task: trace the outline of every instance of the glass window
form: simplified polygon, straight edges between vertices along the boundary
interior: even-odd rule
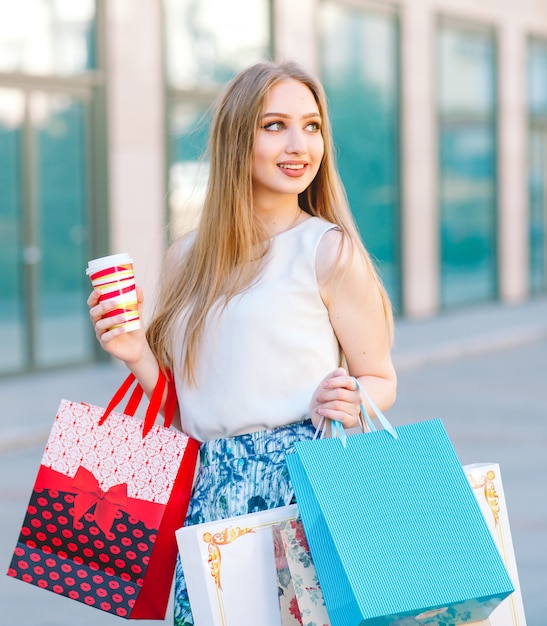
[[[531,40],[529,47],[528,66],[529,150],[528,183],[529,204],[530,288],[531,293],[539,293],[547,291],[547,135],[547,41],[537,40]]]
[[[168,81],[171,85],[187,89],[198,86],[223,84],[247,66],[268,56],[270,51],[270,39],[269,0],[229,0],[165,0],[166,20],[167,60]]]
[[[84,72],[95,67],[95,0],[0,0],[0,72],[20,72],[39,75],[72,75]]]
[[[22,211],[22,174],[21,170],[22,164],[21,148],[22,144],[22,130],[24,115],[24,96],[20,91],[8,89],[0,89],[0,187],[1,191],[0,204],[0,283],[0,368],[0,373],[22,369],[25,359],[23,300],[23,280],[21,258],[21,243],[22,239],[20,218]]]
[[[491,32],[460,28],[446,23],[440,26],[438,41],[439,58],[438,71],[439,146],[439,182],[441,261],[441,304],[445,307],[493,299],[497,292],[496,233],[496,144],[495,121],[495,55],[494,40]]]
[[[321,73],[329,101],[339,168],[353,212],[365,244],[379,265],[380,272],[396,310],[400,307],[400,257],[399,202],[400,193],[399,144],[398,27],[396,17],[389,13],[365,13],[334,2],[325,2],[321,14]]]
[[[37,246],[41,252],[38,267],[37,322],[37,364],[43,366],[84,360],[92,353],[86,302],[90,287],[85,272],[88,255],[87,237],[86,140],[86,104],[68,96],[34,93],[31,102],[31,119],[36,150],[37,185],[40,191],[37,201]]]
[[[440,66],[439,81],[439,106],[442,114],[463,115],[467,114],[475,116],[479,113],[489,115],[494,109],[495,92],[493,66],[494,58],[494,50],[491,37],[485,37],[472,31],[467,32],[446,27],[441,29],[441,35],[439,39],[439,62]]]

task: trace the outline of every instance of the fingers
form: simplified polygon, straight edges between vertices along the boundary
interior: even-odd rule
[[[99,303],[98,297],[94,297],[92,293],[88,300],[88,304],[90,307],[89,314],[93,324],[95,326],[111,311],[118,307],[118,305],[115,301],[111,300],[106,300]],[[108,325],[112,325],[111,320]]]
[[[338,368],[326,376],[323,380],[321,384],[322,389],[329,390],[336,390],[341,389],[353,392],[358,391],[358,387],[354,378],[348,374],[344,368]]]
[[[110,299],[100,302],[100,293],[96,290],[90,294],[87,303],[90,308],[89,314],[98,340],[103,344],[120,335],[125,333],[125,326],[116,326],[122,324],[126,321],[126,317],[124,313],[113,316],[108,316],[109,313],[119,307],[119,303]]]
[[[101,292],[97,290],[92,291],[87,300],[89,308],[89,314],[94,326],[100,330],[103,330],[114,324],[124,322],[125,318],[122,316],[109,318],[107,324],[100,324],[100,321],[110,312],[120,306],[116,300],[110,299],[100,301]],[[142,316],[142,308],[144,301],[144,296],[142,288],[137,286],[136,289],[138,309]]]
[[[142,308],[142,306],[144,302],[144,293],[141,287],[137,286],[136,287],[137,301],[139,309],[139,312]]]
[[[317,415],[328,419],[341,421],[345,428],[350,428],[356,426],[359,422],[361,398],[355,379],[349,375],[344,368],[338,368],[327,375],[323,380],[315,397]]]
[[[96,303],[97,305],[99,299],[100,293],[98,290],[93,290],[90,294],[87,300],[87,303],[90,308],[96,306]]]
[[[127,323],[127,314],[122,311],[123,307],[113,299],[100,300],[101,293],[95,289],[88,297],[89,315],[98,341],[103,349],[114,357],[126,363],[126,365],[137,364],[142,358],[147,344],[146,339],[146,333],[144,327],[131,330]],[[137,301],[140,314],[144,300],[142,288],[137,287]]]
[[[319,418],[324,418],[341,422],[344,428],[352,428],[360,424],[360,413],[359,406],[353,404],[335,405],[326,404],[318,407],[317,412]]]

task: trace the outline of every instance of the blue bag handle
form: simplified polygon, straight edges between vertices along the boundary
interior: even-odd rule
[[[356,384],[357,388],[366,399],[372,408],[375,416],[384,428],[393,438],[398,439],[398,435],[389,421],[362,386],[356,377],[352,377]],[[331,420],[332,434],[332,438],[339,438],[343,446],[346,447],[347,436],[345,432],[341,421],[335,420]],[[369,431],[378,431],[370,415],[366,409],[362,401],[360,407],[361,413],[364,420]],[[326,423],[324,416],[320,422],[312,439],[316,439],[319,433],[321,433],[320,438],[325,437]]]
[[[332,438],[339,438],[341,441],[345,448],[346,446],[347,435],[344,429],[341,421],[335,420],[331,420]],[[318,438],[318,434],[320,439],[324,438],[326,433],[326,426],[327,422],[325,417],[323,416],[320,421],[318,426],[312,439],[314,440]]]
[[[366,399],[372,408],[376,417],[379,421],[385,430],[391,434],[393,438],[398,439],[398,436],[395,430],[387,418],[377,406],[366,391],[364,389],[356,377],[352,377],[361,393]],[[370,431],[376,431],[377,429],[365,407],[362,401],[360,407],[363,416]]]

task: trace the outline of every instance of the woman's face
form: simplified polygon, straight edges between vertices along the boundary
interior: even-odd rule
[[[276,201],[276,195],[297,195],[305,190],[314,179],[319,169],[324,151],[324,146],[321,127],[322,122],[314,96],[307,86],[295,79],[284,79],[272,87],[266,99],[255,142],[252,167],[253,195],[255,203],[270,203]]]

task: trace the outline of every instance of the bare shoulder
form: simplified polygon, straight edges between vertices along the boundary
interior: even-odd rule
[[[321,293],[324,299],[328,297],[329,285],[344,283],[362,282],[366,281],[368,272],[367,265],[364,261],[364,249],[339,229],[331,229],[324,234],[318,246],[316,258],[316,274]]]
[[[344,245],[345,237],[344,233],[338,228],[333,228],[324,233],[318,245],[316,255],[316,271],[319,284],[321,285],[332,272],[340,261],[340,257],[345,247]]]

